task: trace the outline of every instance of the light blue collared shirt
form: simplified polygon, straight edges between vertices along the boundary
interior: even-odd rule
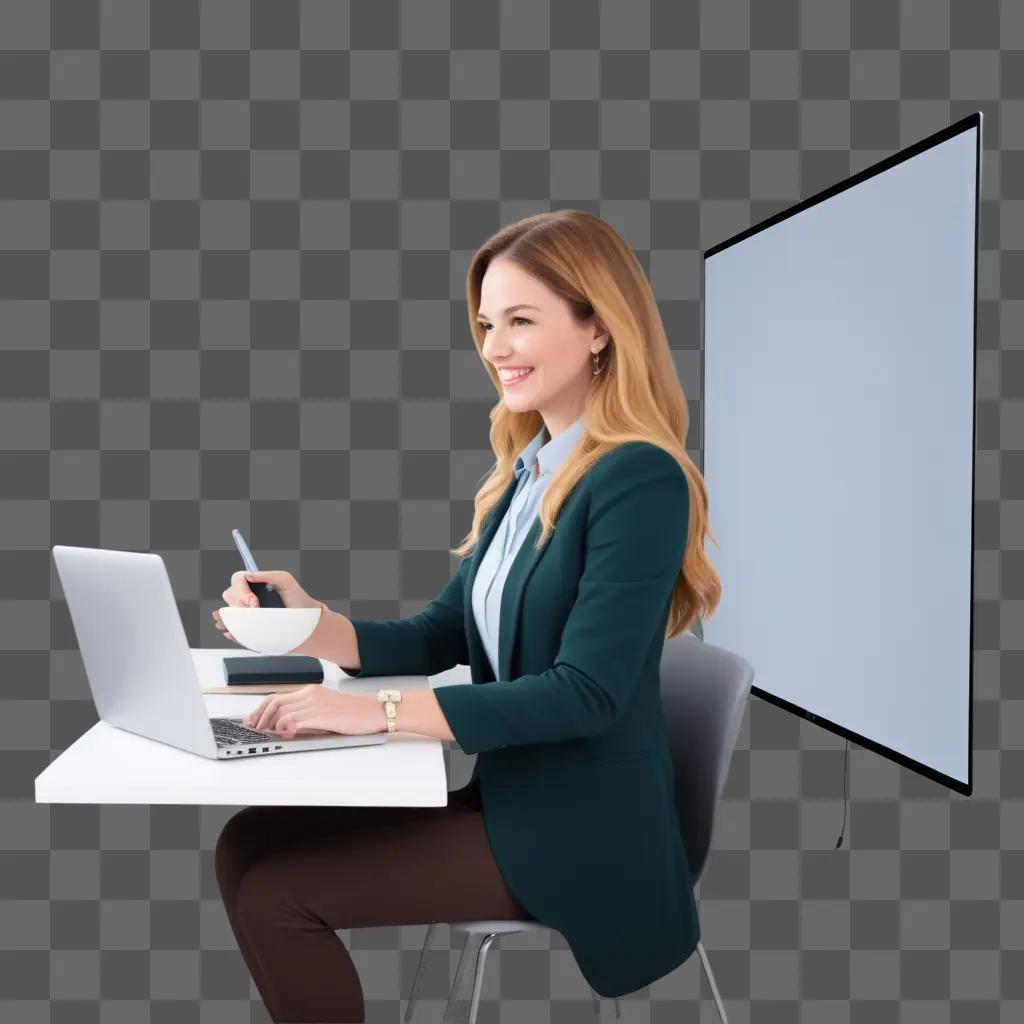
[[[496,680],[498,676],[498,649],[500,606],[505,580],[522,542],[536,519],[541,498],[551,478],[560,467],[583,431],[583,415],[553,440],[548,440],[547,428],[543,426],[520,453],[514,465],[517,487],[504,518],[494,533],[492,541],[483,555],[473,584],[472,603],[476,625]],[[535,465],[539,465],[539,477],[534,479]]]

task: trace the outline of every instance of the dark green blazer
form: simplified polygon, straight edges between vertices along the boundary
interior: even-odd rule
[[[663,977],[689,957],[701,936],[692,880],[678,822],[670,755],[661,704],[659,672],[670,599],[686,544],[689,506],[688,482],[674,457],[652,443],[631,441],[602,456],[577,482],[560,510],[554,532],[540,553],[533,548],[540,529],[539,516],[521,545],[506,580],[501,601],[498,681],[494,678],[475,623],[470,596],[477,567],[513,497],[515,478],[484,522],[478,543],[437,598],[412,618],[384,622],[353,618],[361,666],[352,676],[437,674],[458,664],[469,664],[473,683],[437,687],[433,690],[456,740],[466,754],[478,754],[472,785],[479,785],[485,825],[496,862],[513,896],[539,921],[564,935],[588,984],[601,996],[623,996]]]

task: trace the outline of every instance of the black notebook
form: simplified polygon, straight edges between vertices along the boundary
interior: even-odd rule
[[[228,657],[223,658],[225,680],[230,685],[261,683],[322,683],[324,678],[322,664],[318,658],[295,655],[276,655],[278,656]]]

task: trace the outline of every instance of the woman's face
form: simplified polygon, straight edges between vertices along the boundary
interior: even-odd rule
[[[482,280],[478,319],[484,329],[483,356],[495,367],[502,379],[503,398],[507,407],[515,411],[539,410],[551,437],[556,436],[582,414],[592,375],[592,351],[600,351],[606,343],[604,333],[594,320],[582,323],[576,320],[570,304],[514,261],[498,257],[489,264]],[[530,368],[529,374],[517,383],[505,383],[505,368]]]

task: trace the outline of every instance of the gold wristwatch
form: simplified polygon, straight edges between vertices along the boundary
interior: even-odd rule
[[[383,704],[387,720],[387,730],[389,733],[397,731],[396,708],[396,704],[401,702],[402,698],[402,691],[391,689],[380,689],[377,695],[379,701]]]

